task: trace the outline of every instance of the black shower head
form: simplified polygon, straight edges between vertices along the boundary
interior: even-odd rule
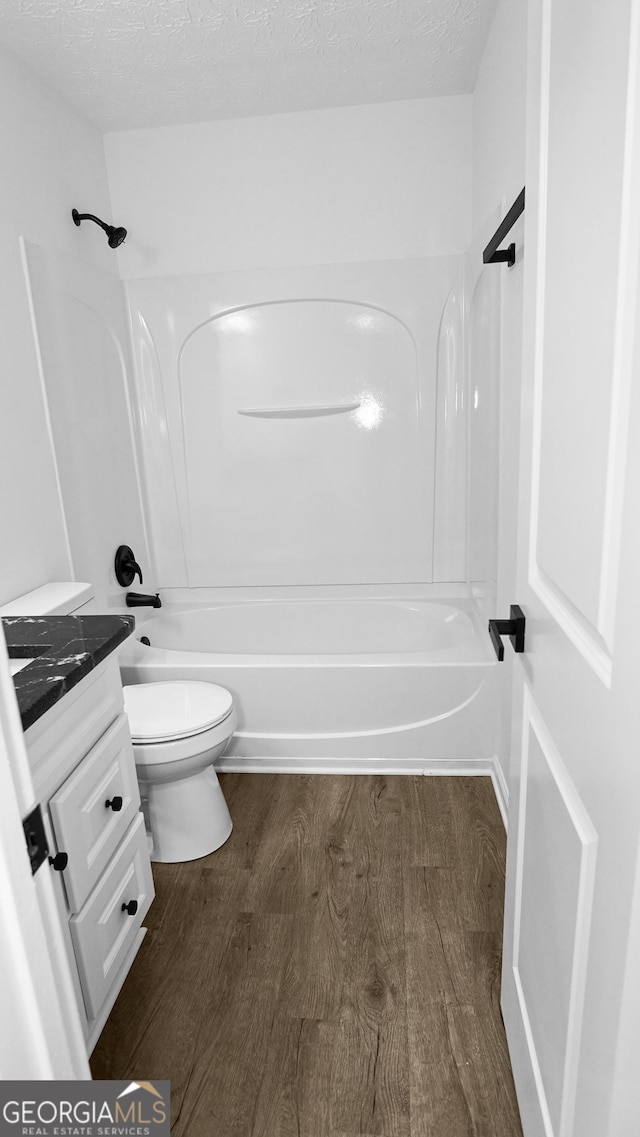
[[[108,236],[108,243],[111,248],[116,248],[123,243],[127,235],[127,230],[122,227],[111,227],[111,226],[106,229]]]
[[[127,230],[122,227],[115,227],[107,224],[94,215],[90,214],[81,214],[74,208],[72,211],[72,217],[75,225],[79,226],[82,220],[91,220],[100,226],[106,232],[110,248],[116,248],[123,243],[127,235]]]

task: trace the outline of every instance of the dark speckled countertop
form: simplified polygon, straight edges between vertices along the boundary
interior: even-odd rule
[[[134,631],[135,616],[97,615],[79,616],[3,617],[2,622],[10,659],[27,658],[34,661],[13,676],[23,727],[25,731],[110,654]]]

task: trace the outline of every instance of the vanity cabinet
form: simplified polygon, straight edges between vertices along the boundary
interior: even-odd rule
[[[116,852],[133,820],[139,815],[140,800],[127,721],[121,714],[116,719],[50,799],[49,810],[57,846],[69,856],[63,878],[71,911],[78,912]]]
[[[54,870],[56,899],[89,1054],[93,1048],[147,931],[141,926],[154,896],[153,878],[130,738],[116,656],[109,657],[33,725],[25,734],[30,766],[43,815],[51,856],[66,854],[59,872]]]

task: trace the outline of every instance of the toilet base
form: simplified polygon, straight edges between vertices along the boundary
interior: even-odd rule
[[[201,858],[213,852],[224,844],[232,832],[233,823],[214,768],[210,765],[188,778],[169,782],[140,782],[141,796],[146,799],[146,813],[153,840],[152,862],[175,863]]]

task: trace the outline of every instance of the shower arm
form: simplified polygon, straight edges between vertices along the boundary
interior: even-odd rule
[[[72,217],[76,225],[79,226],[82,220],[91,220],[97,224],[109,235],[110,232],[114,226],[110,226],[95,215],[88,213],[80,214],[76,209],[72,209]]]

